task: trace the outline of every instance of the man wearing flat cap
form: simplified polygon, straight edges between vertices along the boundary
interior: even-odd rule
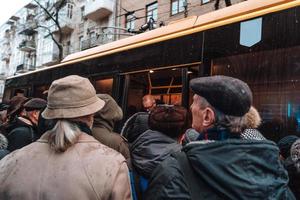
[[[229,199],[234,200],[247,199],[296,199],[287,186],[288,182],[287,173],[281,164],[278,159],[279,151],[276,145],[272,142],[265,140],[242,140],[241,134],[247,126],[245,118],[245,114],[249,111],[252,103],[252,92],[246,83],[238,79],[224,76],[212,76],[193,79],[190,83],[190,87],[194,93],[191,109],[193,119],[192,124],[194,131],[198,132],[198,138],[184,146],[180,152],[172,155],[158,166],[152,174],[146,194],[146,200],[171,199],[190,199],[194,200],[211,199]]]
[[[41,135],[39,135],[38,130],[38,123],[41,111],[47,106],[47,102],[43,99],[39,98],[33,98],[24,104],[24,108],[26,112],[27,118],[31,122],[33,131],[32,141],[35,141],[40,138]]]

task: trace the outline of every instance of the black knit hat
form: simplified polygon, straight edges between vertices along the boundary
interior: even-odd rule
[[[282,157],[286,158],[290,156],[290,150],[293,143],[298,139],[300,138],[294,135],[289,135],[287,136],[282,138],[278,143],[279,144],[277,144],[280,150],[280,153]]]
[[[238,79],[230,77],[224,76],[212,76],[208,77],[204,77],[192,79],[190,82],[190,86],[193,91],[198,95],[205,98],[212,106],[223,113],[227,115],[236,116],[242,116],[246,114],[249,110],[252,103],[252,93],[248,85],[244,82]]]

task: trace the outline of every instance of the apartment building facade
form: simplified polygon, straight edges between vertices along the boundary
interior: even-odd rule
[[[118,21],[119,26],[124,27],[127,32],[137,33],[142,32],[153,29],[158,27],[167,25],[171,22],[185,18],[191,16],[197,16],[219,9],[226,7],[226,5],[239,3],[246,0],[193,0],[121,0],[118,10],[117,23]],[[120,34],[122,39],[127,35]],[[216,4],[218,5],[216,9]]]
[[[1,48],[0,53],[1,57],[0,68],[0,101],[2,96],[6,77],[30,71],[57,63],[67,55],[116,40],[115,33],[115,20],[117,5],[115,0],[39,0],[38,2],[32,1],[22,8],[16,13],[4,24],[0,28],[0,42]],[[57,18],[55,14],[59,10]],[[61,50],[57,44],[61,44]],[[60,27],[59,29],[57,23]]]

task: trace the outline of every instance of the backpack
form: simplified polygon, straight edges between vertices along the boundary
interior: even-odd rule
[[[145,178],[145,177],[138,174],[134,171],[132,169],[129,173],[130,177],[130,180],[132,192],[132,196],[133,200],[140,200],[144,199],[145,191],[147,190],[149,182],[149,180]]]

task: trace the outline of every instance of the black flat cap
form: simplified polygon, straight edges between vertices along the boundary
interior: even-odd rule
[[[25,110],[27,111],[40,110],[44,109],[47,105],[47,103],[44,99],[38,98],[34,98],[30,99],[28,102],[27,101],[24,105]]]
[[[246,114],[249,110],[252,103],[252,93],[248,85],[244,82],[238,79],[230,77],[224,76],[211,76],[209,77],[204,77],[192,79],[190,82],[190,86],[193,91],[198,95],[205,98],[213,107],[227,115],[238,116],[242,116]]]

